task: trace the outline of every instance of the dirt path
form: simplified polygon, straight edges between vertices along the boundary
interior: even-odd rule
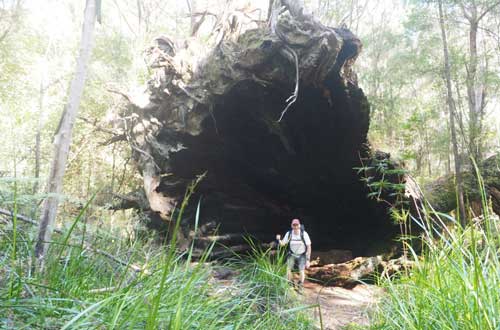
[[[348,325],[369,326],[369,313],[374,310],[375,305],[384,292],[381,288],[373,285],[362,284],[358,285],[352,289],[346,289],[339,287],[326,287],[312,282],[306,281],[302,293],[297,295],[303,305],[320,305],[323,330],[343,330],[360,329],[358,328],[349,328]],[[222,270],[218,270],[216,277],[214,280],[217,284],[218,292],[223,292],[227,290],[231,290],[237,287],[233,278],[234,272],[223,267]],[[319,312],[319,308],[309,308],[311,316],[316,322],[317,329],[321,329]],[[296,282],[299,277],[295,277]]]
[[[350,290],[338,287],[324,287],[314,283],[306,282],[303,291],[304,304],[320,304],[323,327],[324,330],[338,330],[345,329],[347,325],[358,325],[365,326],[369,325],[368,313],[373,309],[375,304],[382,293],[382,289],[378,287],[370,285],[359,285]],[[318,330],[320,323],[319,312],[316,307],[312,312],[315,320],[317,320]]]

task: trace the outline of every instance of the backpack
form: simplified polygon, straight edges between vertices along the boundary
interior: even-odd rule
[[[301,224],[300,227],[300,237],[303,243],[306,248],[305,252],[302,254],[306,254],[307,250],[307,245],[304,238],[304,234],[305,228],[303,224]],[[292,236],[292,229],[287,232],[289,238],[288,249],[288,254],[292,254],[293,252],[291,251],[290,244]]]

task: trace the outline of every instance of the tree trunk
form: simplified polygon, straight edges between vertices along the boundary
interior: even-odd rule
[[[43,264],[43,259],[47,252],[48,247],[53,229],[59,201],[59,196],[62,191],[63,177],[65,172],[68,155],[71,142],[72,129],[78,112],[80,101],[82,96],[87,72],[87,68],[90,58],[92,49],[94,28],[96,17],[96,0],[87,0],[85,9],[80,48],[76,71],[71,83],[69,99],[61,118],[60,124],[54,139],[54,157],[51,166],[47,187],[48,196],[44,202],[40,221],[38,237],[35,249],[35,255],[39,261]]]
[[[33,185],[33,194],[36,194],[38,192],[40,173],[40,165],[41,133],[42,125],[43,105],[45,93],[45,87],[42,79],[40,83],[39,98],[39,111],[37,121],[37,128],[35,138],[35,166],[34,173],[35,181]]]
[[[481,118],[479,108],[481,103],[477,98],[482,98],[479,92],[477,84],[477,66],[478,62],[477,45],[477,40],[478,24],[476,11],[474,10],[474,14],[470,20],[469,41],[469,66],[467,72],[467,78],[466,82],[468,98],[469,114],[469,144],[471,156],[478,163],[481,159],[481,142],[479,137],[480,133],[479,129]]]
[[[458,146],[455,123],[455,105],[452,94],[451,75],[447,42],[442,5],[442,1],[438,0],[439,14],[439,22],[441,31],[444,60],[444,70],[447,92],[447,103],[449,111],[450,129],[453,149],[455,168],[456,183],[458,199],[458,203],[459,215],[461,223],[464,227],[466,222],[465,215],[465,210],[463,192],[463,186],[461,168],[461,161]]]
[[[482,8],[481,4],[474,2],[467,1],[461,3],[462,10],[465,17],[469,23],[469,58],[467,70],[466,84],[467,88],[469,112],[469,140],[470,156],[479,164],[482,159],[482,149],[481,130],[484,118],[484,113],[486,89],[486,84],[484,82],[479,82],[478,71],[478,61],[479,63],[477,44],[477,40],[480,23],[485,16],[500,5],[500,1],[490,2],[482,2],[486,8]],[[470,9],[468,12],[465,4],[470,4]]]

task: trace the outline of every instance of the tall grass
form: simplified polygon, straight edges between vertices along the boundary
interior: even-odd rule
[[[318,307],[314,305],[300,305],[297,301],[297,293],[291,289],[291,284],[286,277],[286,250],[282,249],[274,250],[261,248],[250,239],[246,239],[252,249],[250,255],[231,261],[231,267],[236,268],[239,273],[238,279],[239,285],[248,289],[249,296],[255,303],[258,308],[263,314],[270,313],[276,316],[271,320],[264,322],[268,329],[312,329],[313,325],[310,319],[308,319],[306,311]]]
[[[383,278],[381,283],[386,287],[387,295],[380,305],[380,309],[376,315],[374,329],[436,330],[440,329],[461,330],[500,330],[500,239],[499,220],[489,212],[484,186],[478,174],[483,200],[483,220],[472,223],[467,228],[462,228],[457,220],[450,216],[436,213],[431,210],[423,214],[420,219],[413,219],[423,230],[423,251],[420,257],[410,248],[416,266],[400,279]]]
[[[301,307],[289,299],[282,269],[259,253],[240,266],[246,269],[263,269],[255,272],[255,276],[243,276],[226,287],[213,278],[210,265],[203,256],[199,263],[191,263],[190,253],[179,253],[175,247],[176,240],[175,231],[169,246],[159,245],[152,240],[132,240],[104,234],[102,228],[93,228],[87,224],[86,239],[82,239],[83,229],[79,227],[80,214],[63,234],[55,235],[43,271],[32,272],[31,261],[36,228],[30,228],[15,221],[0,221],[0,329],[194,329],[213,330],[262,329],[311,329],[311,323],[301,311]],[[183,208],[182,206],[174,223],[177,231]],[[272,296],[264,291],[262,287],[276,289]]]

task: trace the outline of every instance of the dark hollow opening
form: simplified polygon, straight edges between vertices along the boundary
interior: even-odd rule
[[[355,256],[384,252],[390,245],[395,234],[395,228],[391,223],[385,206],[367,198],[367,190],[354,168],[360,166],[360,158],[366,154],[366,136],[369,124],[369,110],[362,92],[355,87],[347,88],[336,82],[325,88],[302,87],[296,103],[289,109],[281,123],[277,122],[288,95],[278,88],[264,87],[254,82],[246,81],[239,83],[228,93],[217,100],[209,117],[202,122],[203,130],[201,135],[184,137],[186,148],[171,156],[171,170],[175,177],[190,178],[207,170],[207,176],[196,192],[202,196],[202,217],[204,222],[213,221],[219,225],[219,234],[249,234],[264,242],[270,242],[276,233],[283,233],[289,229],[290,220],[295,217],[300,218],[311,236],[316,250],[342,249],[351,250]]]

